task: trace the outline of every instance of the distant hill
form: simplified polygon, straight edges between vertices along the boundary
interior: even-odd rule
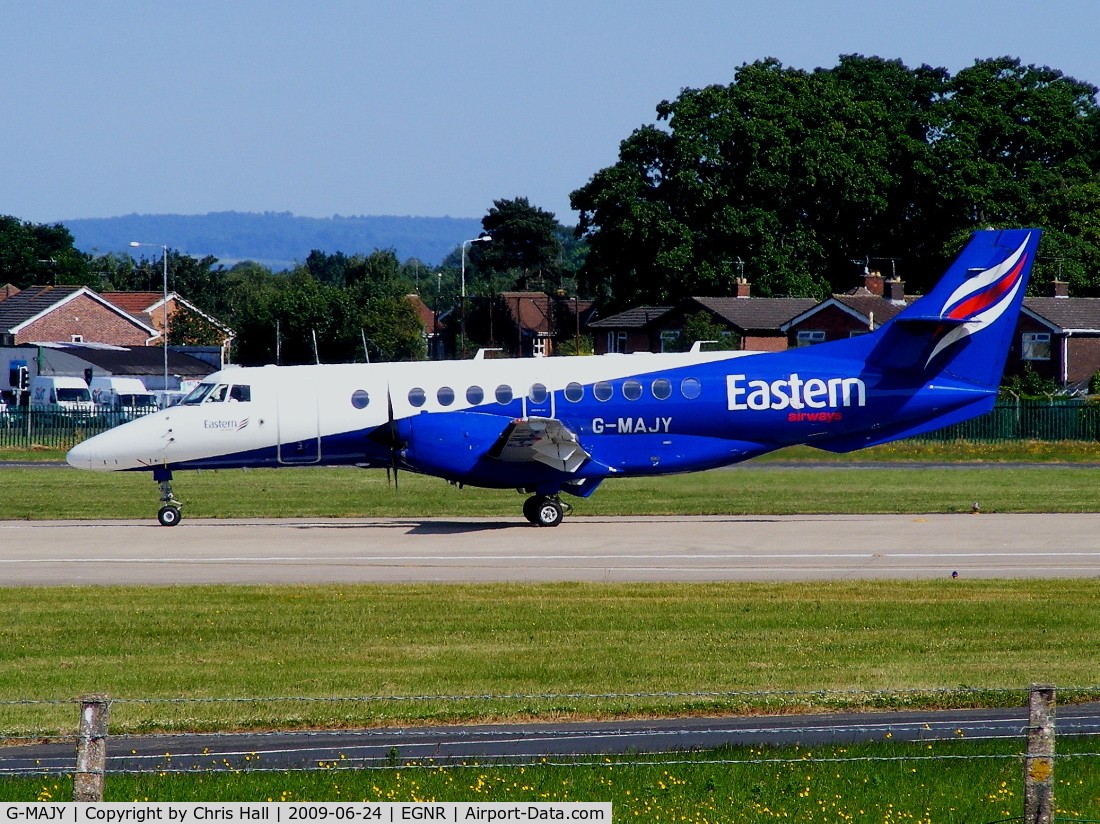
[[[130,241],[164,244],[171,249],[194,256],[212,255],[228,266],[243,260],[256,261],[277,271],[292,267],[296,261],[303,261],[314,248],[327,253],[368,254],[375,249],[394,248],[400,261],[415,257],[428,265],[437,265],[464,240],[476,237],[481,230],[480,220],[475,218],[390,216],[362,216],[321,218],[299,217],[289,213],[216,212],[203,215],[130,215],[108,218],[87,218],[60,221],[72,232],[78,250],[95,254],[117,251],[135,252],[129,246]],[[142,249],[146,256],[156,250]]]

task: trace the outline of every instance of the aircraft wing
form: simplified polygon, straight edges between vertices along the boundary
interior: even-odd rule
[[[540,417],[512,420],[488,453],[490,457],[506,462],[520,462],[537,461],[558,470],[570,473],[575,472],[591,456],[579,443],[576,435],[557,419]]]

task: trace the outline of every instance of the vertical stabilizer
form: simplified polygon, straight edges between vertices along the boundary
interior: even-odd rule
[[[929,379],[940,375],[993,388],[999,385],[1042,232],[1038,229],[1001,230],[976,231],[967,245],[930,293],[906,309],[881,331],[868,356],[868,361],[877,367],[921,372]]]

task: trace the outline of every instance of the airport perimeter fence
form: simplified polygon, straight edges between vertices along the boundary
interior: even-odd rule
[[[0,701],[0,708],[9,721],[20,711],[68,708],[78,720],[73,731],[0,730],[0,777],[73,776],[74,801],[102,801],[108,775],[231,772],[235,774],[329,770],[389,771],[599,767],[620,766],[825,764],[950,761],[966,764],[985,759],[1012,760],[1020,763],[1024,821],[1053,822],[1056,763],[1087,758],[1090,773],[1100,761],[1100,751],[1056,752],[1056,692],[1065,704],[1098,699],[1100,687],[1056,688],[1050,684],[1034,684],[1025,689],[959,689],[890,691],[742,692],[424,696],[237,698],[172,699],[168,698],[120,699],[97,693],[68,701]],[[417,744],[417,737],[444,732],[447,743],[503,737],[499,726],[452,727],[293,729],[287,732],[252,731],[246,727],[229,731],[180,731],[180,718],[156,717],[165,708],[184,709],[187,725],[205,726],[194,714],[196,708],[222,705],[452,703],[493,703],[504,717],[517,700],[525,707],[562,705],[580,699],[619,701],[672,698],[699,706],[729,707],[736,701],[757,709],[750,717],[757,726],[741,726],[729,734],[735,739],[708,752],[672,747],[642,751],[633,746],[616,755],[577,746],[575,751],[550,750],[528,754],[439,755],[404,757],[388,738],[374,755],[324,757],[326,735],[357,740],[350,748],[368,751],[371,737],[399,734]],[[871,709],[929,707],[928,713],[917,717],[852,723],[852,728],[870,728],[875,743],[894,738],[923,745],[950,740],[1010,742],[1020,745],[1017,752],[977,754],[935,753],[921,747],[908,754],[860,755],[834,748],[829,755],[814,756],[810,749],[786,757],[778,736],[809,735],[830,729],[820,715],[824,709]],[[936,721],[933,708],[945,706],[1018,708],[1027,706],[1027,716],[987,717],[953,730],[958,720]],[[266,765],[256,751],[275,735],[301,740],[304,763]],[[765,723],[769,705],[781,717],[808,705],[818,712],[802,726]],[[166,734],[110,732],[112,708],[133,710],[123,724],[126,728],[167,729]],[[1076,740],[1100,737],[1100,715],[1089,715],[1071,731]],[[540,740],[539,724],[519,725],[523,741]],[[776,743],[738,744],[737,736],[767,737],[771,733]],[[57,745],[74,745],[75,755],[57,756]],[[585,734],[574,725],[563,736],[575,740]],[[562,730],[546,729],[544,740],[563,738]],[[730,716],[714,712],[716,725]],[[283,743],[282,752],[296,752],[293,745]],[[636,725],[621,735],[638,735]],[[1100,749],[1086,742],[1084,750]],[[989,791],[975,785],[976,794]]]
[[[1100,403],[1079,399],[1000,401],[992,412],[977,418],[918,436],[910,440],[941,442],[957,441],[1002,442],[1023,440],[1052,441],[1100,441]],[[86,412],[11,409],[0,413],[0,448],[36,449],[69,449],[78,442],[132,419],[148,410],[119,409],[90,413]]]
[[[91,412],[65,410],[61,411],[18,408],[9,408],[5,411],[0,411],[0,448],[67,450],[77,443],[147,413],[148,409],[122,409]]]

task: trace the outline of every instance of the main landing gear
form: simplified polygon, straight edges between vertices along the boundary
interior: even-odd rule
[[[553,527],[559,525],[563,519],[567,509],[571,509],[568,504],[563,504],[557,495],[534,495],[526,500],[523,505],[523,514],[530,523],[542,527]]]
[[[166,469],[154,469],[154,480],[159,481],[161,507],[157,514],[158,522],[163,526],[176,526],[182,518],[180,510],[182,503],[176,500],[173,495],[170,482],[172,478],[171,471]]]

